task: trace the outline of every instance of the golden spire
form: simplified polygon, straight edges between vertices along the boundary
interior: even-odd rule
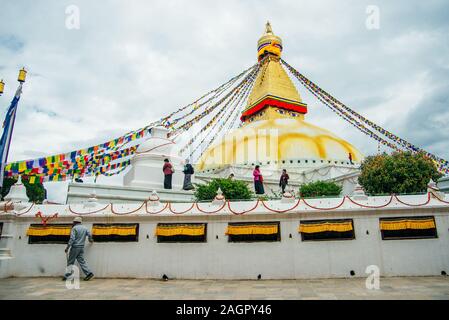
[[[279,61],[282,49],[282,40],[277,36],[273,34],[271,24],[267,21],[264,35],[259,39],[258,56],[259,62],[266,57],[262,64],[261,69],[255,81],[251,92],[248,98],[247,107],[243,112],[241,118],[242,121],[256,119],[261,119],[254,115],[262,115],[265,108],[272,110],[282,109],[280,114],[285,115],[294,113],[293,117],[299,118],[303,119],[303,115],[307,112],[307,105],[303,103],[299,94],[295,86],[282,66]],[[265,117],[273,118],[279,115],[268,111]]]
[[[265,32],[262,36],[258,41],[258,55],[259,59],[260,59],[262,55],[266,53],[266,52],[274,54],[276,56],[280,57],[282,49],[282,42],[281,38],[277,36],[273,33],[271,25],[269,21],[267,21],[265,28]]]

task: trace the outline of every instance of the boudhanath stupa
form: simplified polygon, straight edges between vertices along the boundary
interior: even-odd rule
[[[246,106],[240,114],[240,126],[224,135],[205,150],[196,164],[195,182],[199,183],[211,180],[216,177],[228,177],[232,172],[236,179],[246,181],[252,186],[252,171],[255,165],[261,165],[267,196],[280,196],[278,184],[282,169],[287,169],[290,177],[289,188],[295,189],[304,183],[320,180],[337,182],[342,185],[344,194],[350,194],[356,185],[359,168],[363,155],[356,147],[327,130],[305,121],[305,117],[308,111],[306,103],[302,101],[300,94],[280,62],[283,48],[282,39],[273,33],[270,23],[268,21],[264,33],[257,42],[258,73],[247,99]],[[135,155],[131,161],[131,169],[125,174],[123,187],[70,183],[68,201],[75,202],[84,199],[94,193],[102,201],[133,200],[144,200],[150,190],[156,190],[164,198],[172,200],[186,200],[191,198],[192,192],[182,191],[182,168],[184,159],[175,140],[169,138],[169,130],[161,126],[153,129],[153,135],[139,146]],[[174,190],[162,190],[162,180],[161,163],[167,156],[175,166],[174,183]]]
[[[331,132],[305,121],[305,116],[308,110],[298,91],[280,63],[280,58],[283,48],[281,38],[275,35],[267,22],[265,32],[258,41],[258,60],[261,61],[260,70],[248,99],[247,104],[241,115],[242,126],[226,135],[218,142],[206,150],[197,165],[201,177],[226,176],[232,173],[240,179],[251,180],[253,166],[260,165],[265,177],[265,182],[274,193],[278,191],[278,180],[283,169],[287,169],[291,179],[290,183],[294,186],[304,183],[319,180],[334,180],[344,184],[344,192],[348,193],[352,191],[360,162],[363,158],[362,153],[350,143],[338,137]],[[351,153],[352,161],[348,160]]]
[[[295,69],[282,58],[283,43],[267,22],[264,33],[257,43],[257,62],[225,83],[159,120],[112,140],[91,147],[62,154],[6,164],[4,176],[19,178],[0,204],[0,279],[12,277],[54,277],[62,275],[67,263],[63,249],[68,243],[75,217],[91,230],[93,243],[86,247],[86,258],[97,278],[210,279],[254,279],[365,278],[371,269],[380,277],[448,275],[449,269],[449,199],[432,179],[428,184],[426,193],[402,195],[367,195],[357,182],[364,156],[356,147],[329,131],[306,121],[308,107],[297,88],[297,82],[344,120],[377,142],[397,151],[426,152],[369,120],[339,101]],[[212,201],[196,201],[193,191],[183,191],[183,169],[186,159],[195,165],[194,182],[201,184],[217,177],[228,177],[232,172],[234,179],[246,181],[253,188],[252,168],[259,164],[264,177],[265,196],[242,200],[227,198],[219,188]],[[49,181],[69,181],[66,203],[45,202],[41,204],[30,202],[22,179]],[[298,186],[317,180],[334,181],[342,186],[342,194],[334,197],[298,198]],[[167,157],[175,168],[172,189],[164,189],[162,165]],[[287,192],[281,195],[278,184],[282,169],[287,169],[290,178]],[[449,173],[449,162],[427,152],[440,172]],[[95,180],[101,175],[123,179],[119,186]],[[25,76],[22,69],[19,87],[10,108],[17,106]],[[11,121],[5,121],[7,134],[12,132]]]
[[[173,111],[168,115],[141,128],[130,132],[118,138],[88,148],[46,157],[7,163],[4,171],[5,177],[30,179],[45,182],[69,181],[66,203],[76,203],[95,198],[104,203],[145,201],[154,190],[163,201],[190,201],[194,199],[192,191],[183,191],[183,166],[188,159],[196,168],[192,183],[204,183],[214,178],[225,178],[233,174],[234,178],[246,182],[253,188],[252,170],[258,164],[264,177],[265,195],[270,198],[280,198],[279,178],[284,168],[290,176],[288,191],[296,193],[300,185],[316,181],[332,181],[342,185],[342,196],[352,194],[356,187],[361,163],[365,156],[355,146],[328,130],[306,121],[308,110],[307,102],[302,99],[298,89],[300,85],[338,116],[369,138],[394,151],[422,152],[433,161],[440,173],[449,174],[449,162],[410,143],[366,118],[334,97],[287,63],[282,57],[283,40],[273,32],[271,25],[267,22],[264,32],[257,42],[257,61],[250,67],[221,85],[201,96],[191,103]],[[175,169],[172,189],[164,189],[162,166],[165,158],[169,158]],[[100,176],[121,178],[120,183],[113,185],[106,179],[96,180]],[[11,105],[17,104],[25,78],[21,77],[20,86]]]

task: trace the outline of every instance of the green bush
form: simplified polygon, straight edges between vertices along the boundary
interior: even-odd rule
[[[30,201],[30,202],[34,202],[39,204],[42,203],[45,198],[45,190],[43,186],[40,182],[36,182],[32,184],[30,184],[27,180],[23,179],[22,181],[26,189],[26,193]],[[11,186],[15,184],[17,180],[13,178],[5,178],[3,182],[3,186],[1,189],[1,197],[3,200],[5,196],[9,193]]]
[[[221,188],[222,192],[226,199],[233,200],[243,200],[250,199],[253,195],[248,186],[245,182],[236,180],[232,180],[224,178],[217,178],[212,180],[206,184],[196,184],[195,195],[197,201],[211,200],[215,198],[218,188]]]
[[[442,176],[438,171],[432,160],[421,153],[413,154],[409,152],[396,152],[390,155],[386,153],[367,157],[361,164],[361,173],[358,179],[359,183],[368,194],[379,194],[420,193],[426,191],[428,182],[432,179],[436,181]]]
[[[300,197],[310,197],[331,196],[339,196],[342,191],[342,187],[334,182],[317,181],[305,184],[300,187]]]

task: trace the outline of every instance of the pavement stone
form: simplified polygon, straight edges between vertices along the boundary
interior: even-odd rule
[[[173,280],[165,281],[150,279],[109,279],[95,278],[88,282],[80,281],[80,289],[67,289],[64,282],[59,278],[14,278],[0,279],[0,299],[31,299],[35,300],[54,299],[62,300],[67,299],[81,299],[94,300],[103,299],[120,300],[137,299],[162,300],[169,299],[178,300],[193,299],[197,300],[248,299],[323,300],[358,299],[392,300],[413,299],[438,300],[449,300],[449,277],[393,277],[380,279],[380,290],[370,290],[365,288],[365,280],[361,278],[335,279],[273,280]]]

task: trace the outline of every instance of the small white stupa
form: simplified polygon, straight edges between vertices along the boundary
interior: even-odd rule
[[[445,195],[443,191],[442,193],[437,185],[438,184],[431,179],[430,180],[427,186],[427,192],[432,196],[430,197],[436,198],[440,200],[444,200],[445,199]]]
[[[357,182],[355,186],[354,190],[352,194],[352,198],[355,200],[368,200],[368,197],[365,192],[361,185]]]
[[[14,203],[28,203],[29,199],[26,193],[26,187],[23,185],[22,180],[20,175],[18,179],[18,180],[15,184],[11,186],[9,193],[5,196],[5,201],[10,201]]]
[[[152,128],[151,137],[141,144],[138,148],[136,154],[131,161],[131,170],[124,175],[124,186],[138,187],[142,187],[154,189],[160,189],[163,184],[164,176],[162,169],[164,163],[164,159],[169,159],[175,170],[172,180],[172,185],[173,189],[180,190],[182,187],[184,177],[183,173],[184,159],[179,156],[179,148],[175,142],[168,138],[169,130],[161,126]]]

